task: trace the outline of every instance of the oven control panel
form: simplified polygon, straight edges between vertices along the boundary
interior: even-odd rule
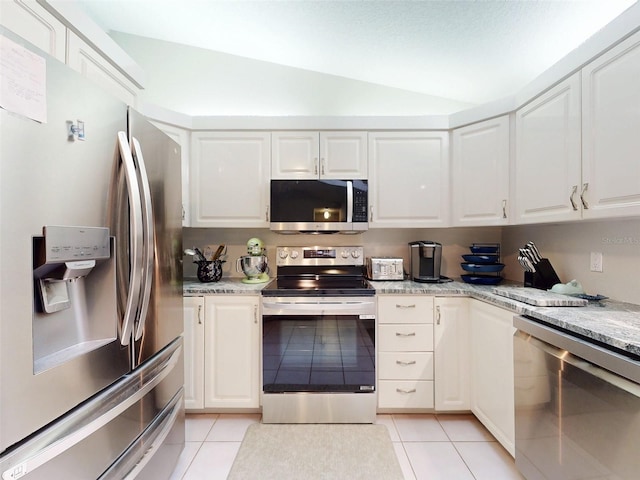
[[[334,265],[343,265],[360,266],[364,265],[364,248],[361,246],[342,246],[338,247],[277,247],[276,256],[276,260],[277,266],[302,266],[317,265],[321,266]]]

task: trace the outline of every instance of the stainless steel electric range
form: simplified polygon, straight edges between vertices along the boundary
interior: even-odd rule
[[[262,291],[263,335],[263,423],[374,423],[376,414],[375,371],[375,290],[365,279],[363,274],[364,254],[362,247],[277,247],[277,278]]]

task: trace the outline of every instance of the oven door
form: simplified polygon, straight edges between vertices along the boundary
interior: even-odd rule
[[[337,298],[315,297],[302,298],[266,297],[263,301],[263,393],[319,392],[324,393],[370,393],[375,391],[375,302],[373,297],[343,297]]]

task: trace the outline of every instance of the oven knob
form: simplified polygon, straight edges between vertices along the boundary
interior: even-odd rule
[[[292,250],[290,253],[290,257],[293,259],[294,259],[298,258],[299,254],[300,253],[296,250]]]
[[[354,258],[359,258],[360,256],[360,251],[358,250],[354,250],[351,252],[351,256]]]
[[[283,250],[282,249],[279,253],[279,257],[282,259],[286,259],[288,255],[287,251]]]
[[[342,258],[346,258],[345,259],[349,257],[349,251],[347,250],[343,250],[341,253]]]

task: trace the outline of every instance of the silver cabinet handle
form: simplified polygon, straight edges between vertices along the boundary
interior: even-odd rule
[[[416,388],[407,390],[406,389],[396,388],[396,391],[397,393],[406,394],[416,393]]]
[[[269,206],[266,207],[265,215],[265,219],[268,223],[269,219]]]
[[[202,318],[201,314],[202,310],[202,305],[199,305],[198,308],[198,315],[197,313],[198,319],[198,324],[202,324]]]
[[[321,176],[324,176],[325,174],[325,159],[323,158],[322,157],[320,161],[321,163]]]
[[[396,360],[396,364],[403,366],[408,366],[417,364],[416,363],[416,361],[412,360],[413,361],[408,361]]]
[[[416,333],[414,332],[408,333],[396,332],[396,336],[399,337],[411,337],[416,336]]]
[[[370,206],[370,217],[369,221],[372,222],[373,222],[373,206]]]
[[[416,305],[414,304],[406,305],[396,304],[396,308],[403,309],[416,308]]]
[[[254,323],[257,324],[258,322],[258,306],[256,305],[254,305]]]
[[[572,207],[574,211],[577,211],[578,209],[577,205],[574,199],[575,196],[577,192],[577,185],[575,185],[572,187],[572,191],[570,195],[570,200]]]
[[[502,202],[502,213],[503,219],[507,219],[507,215],[506,211],[507,201],[505,198]]]
[[[581,201],[584,208],[585,209],[589,209],[589,205],[587,201],[585,199],[585,195],[589,185],[588,181],[587,183],[584,183],[582,189],[580,196]]]
[[[314,158],[314,175],[318,175],[318,157]]]
[[[441,316],[440,305],[436,306],[436,324],[439,325],[440,325]]]

